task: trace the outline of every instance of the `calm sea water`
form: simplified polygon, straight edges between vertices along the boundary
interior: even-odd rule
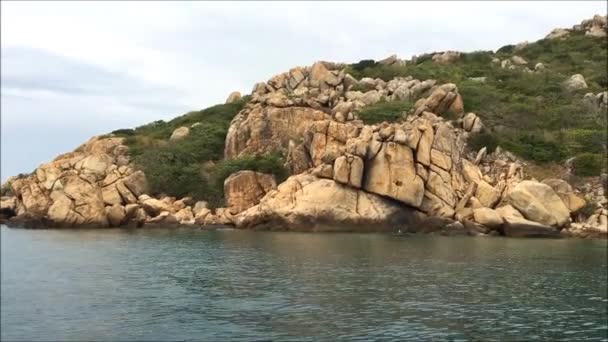
[[[420,236],[409,237],[369,234],[341,234],[192,230],[188,229],[90,230],[24,230],[1,227],[1,340],[245,340],[444,340],[533,340],[608,341],[607,241],[599,240],[547,240]]]

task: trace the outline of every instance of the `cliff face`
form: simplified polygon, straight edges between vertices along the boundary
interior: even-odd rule
[[[490,154],[485,147],[476,152],[467,146],[470,139],[490,131],[478,114],[465,112],[465,100],[456,84],[439,82],[433,79],[419,80],[409,76],[397,76],[387,79],[365,77],[358,79],[349,74],[352,66],[318,61],[310,67],[298,67],[255,85],[248,101],[232,120],[225,136],[224,160],[236,162],[251,156],[280,153],[291,177],[277,185],[272,175],[244,170],[225,178],[223,186],[226,208],[210,208],[206,202],[187,197],[180,199],[156,193],[149,187],[146,175],[133,160],[127,139],[118,135],[95,137],[75,150],[38,167],[31,175],[10,179],[4,187],[8,196],[2,196],[0,213],[11,225],[92,226],[96,227],[153,224],[178,224],[199,225],[228,224],[250,229],[344,230],[435,232],[476,235],[540,236],[606,234],[608,222],[607,202],[598,179],[594,179],[585,194],[575,190],[565,181],[557,179],[529,180],[525,172],[526,162],[511,153],[498,148]],[[533,72],[521,57],[487,62],[514,73],[540,73],[543,68],[536,65]],[[606,31],[605,16],[582,23],[582,29],[594,38]],[[176,128],[167,141],[174,144],[188,142],[196,124]],[[384,70],[407,70],[408,62],[393,56],[373,64]],[[429,63],[449,65],[463,58],[460,53],[450,51],[434,55]],[[608,94],[593,95],[593,106],[605,111]],[[564,83],[566,89],[583,87],[575,76]],[[241,95],[233,92],[226,102],[238,101]],[[565,35],[556,37],[553,31],[547,39],[562,39]],[[209,163],[201,159],[202,169]]]

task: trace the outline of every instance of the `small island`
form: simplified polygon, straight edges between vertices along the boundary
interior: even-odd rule
[[[225,103],[183,115],[170,121],[157,121],[132,129],[121,129],[92,138],[74,150],[39,166],[33,172],[12,177],[3,185],[0,212],[4,224],[32,228],[55,227],[121,227],[182,226],[197,227],[232,226],[240,229],[269,230],[436,233],[446,235],[529,237],[607,237],[608,217],[606,158],[606,127],[608,100],[606,69],[606,16],[598,15],[568,29],[556,29],[537,42],[503,46],[496,51],[443,51],[402,59],[394,55],[379,61],[365,60],[351,64],[320,61],[305,67],[296,67],[254,85],[250,94],[230,93]],[[578,59],[563,58],[576,52]]]

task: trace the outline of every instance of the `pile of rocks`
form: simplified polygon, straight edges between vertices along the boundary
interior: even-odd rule
[[[584,101],[590,105],[593,108],[604,110],[608,109],[608,91],[604,91],[596,94],[590,93],[586,93],[584,96]]]
[[[571,32],[584,32],[585,36],[598,37],[606,37],[608,30],[607,20],[607,16],[596,15],[591,19],[584,20],[580,23],[582,24],[574,25],[571,29],[557,28],[551,31],[544,39],[558,39],[563,38],[569,36]]]
[[[251,228],[269,224],[286,227],[302,227],[308,225],[308,229],[326,229],[328,222],[338,222],[345,226],[357,224],[375,224],[381,230],[399,217],[405,230],[416,231],[420,226],[429,227],[428,218],[444,220],[438,229],[479,234],[492,233],[513,236],[554,236],[569,223],[571,211],[549,185],[531,181],[523,181],[522,165],[511,154],[500,151],[489,156],[482,151],[469,161],[463,154],[467,132],[431,112],[423,111],[420,115],[412,114],[402,123],[386,123],[370,126],[357,121],[342,123],[331,120],[315,121],[308,126],[301,149],[304,160],[296,161],[312,168],[290,179],[262,199],[259,204],[235,216],[236,227]],[[329,198],[343,202],[338,211],[318,206]],[[323,218],[320,228],[311,217],[317,217],[321,211]],[[462,225],[454,224],[454,220],[460,221]]]
[[[509,58],[502,59],[502,60],[496,57],[492,59],[492,64],[499,65],[503,69],[513,70],[517,70],[528,73],[541,72],[547,67],[542,63],[536,63],[533,70],[528,67],[528,61],[518,55],[514,55]]]
[[[141,171],[135,170],[129,159],[127,146],[123,145],[124,138],[112,137],[94,137],[73,152],[62,154],[49,163],[42,164],[31,175],[9,178],[5,186],[10,187],[10,195],[1,197],[0,212],[3,220],[13,225],[32,226],[80,227],[85,226],[97,227],[151,224],[155,223],[196,224],[231,224],[229,211],[222,208],[212,211],[202,202],[193,203],[189,198],[177,199],[170,197],[154,198],[148,195],[148,187],[145,174]]]
[[[274,77],[267,82],[257,83],[254,87],[251,100],[233,120],[226,137],[224,158],[231,159],[244,155],[258,154],[270,151],[286,151],[290,140],[299,140],[309,122],[331,119],[340,122],[346,122],[357,120],[357,111],[366,106],[375,104],[380,101],[415,100],[421,99],[433,93],[425,108],[434,110],[438,114],[450,110],[462,114],[462,100],[454,85],[444,85],[438,88],[435,80],[420,81],[409,77],[398,77],[387,82],[380,79],[364,78],[357,80],[340,69],[331,69],[336,66],[325,62],[318,62],[310,67],[298,67]]]
[[[450,64],[456,61],[460,58],[461,54],[460,52],[456,51],[444,51],[446,52],[437,53],[432,56],[433,63],[434,62],[440,64]]]

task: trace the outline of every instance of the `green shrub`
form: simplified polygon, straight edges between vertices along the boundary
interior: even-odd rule
[[[191,112],[167,122],[160,120],[147,125],[137,127],[134,134],[128,135],[124,142],[129,148],[129,153],[132,157],[137,167],[145,172],[149,182],[151,193],[155,195],[162,194],[178,197],[191,196],[196,199],[204,199],[214,203],[221,203],[222,191],[209,182],[202,171],[202,165],[209,161],[216,161],[222,159],[226,134],[232,119],[243,107],[248,100],[247,96],[238,101],[228,104],[217,105],[200,111]],[[190,126],[197,122],[201,124],[190,130],[190,134],[184,139],[172,142],[168,140],[174,129],[183,126]]]
[[[122,136],[126,137],[128,136],[132,136],[135,134],[135,130],[133,129],[118,129],[111,132],[111,133],[116,135],[118,136]]]
[[[582,153],[576,157],[573,163],[575,175],[586,177],[587,176],[598,176],[606,167],[606,156],[603,154],[586,153]]]
[[[358,116],[365,124],[373,124],[386,121],[389,122],[394,122],[403,118],[405,113],[411,109],[414,105],[409,101],[406,100],[402,101],[381,101],[373,105],[364,107],[358,112]]]
[[[352,68],[358,71],[361,71],[367,68],[370,68],[375,66],[378,64],[372,59],[365,59],[367,60],[362,60],[352,65]]]
[[[537,162],[544,163],[555,161],[560,161],[564,159],[566,155],[565,151],[560,146],[557,142],[547,139],[537,132],[533,133],[519,133],[513,136],[509,137],[511,139],[503,139],[501,145],[508,150],[513,152],[527,159],[533,160]]]
[[[356,79],[360,79],[365,77],[369,77],[374,79],[379,78],[385,81],[388,81],[396,77],[401,76],[405,76],[407,72],[407,67],[402,65],[388,65],[376,64],[373,66],[371,66],[360,69],[361,66],[356,67],[353,65],[351,65],[346,68],[346,72],[350,74]]]
[[[506,45],[504,46],[503,46],[497,50],[497,53],[503,53],[508,54],[512,53],[515,47],[515,45]]]
[[[563,135],[564,145],[569,154],[573,155],[586,152],[591,153],[602,153],[606,151],[607,138],[607,134],[605,130],[577,129],[569,129]]]
[[[499,144],[499,139],[494,134],[487,132],[481,132],[483,133],[473,134],[468,138],[467,146],[473,151],[477,151],[484,147],[487,147],[487,152],[492,153],[496,148]]]
[[[279,183],[285,180],[288,176],[288,172],[283,165],[284,163],[283,159],[280,153],[275,152],[263,155],[251,156],[247,156],[231,160],[224,160],[217,164],[213,177],[214,181],[214,186],[219,190],[223,190],[223,184],[225,179],[233,173],[244,170],[248,170],[275,175],[274,176],[276,181]]]
[[[12,194],[12,190],[9,184],[8,183],[4,183],[0,188],[0,196],[9,196]]]

